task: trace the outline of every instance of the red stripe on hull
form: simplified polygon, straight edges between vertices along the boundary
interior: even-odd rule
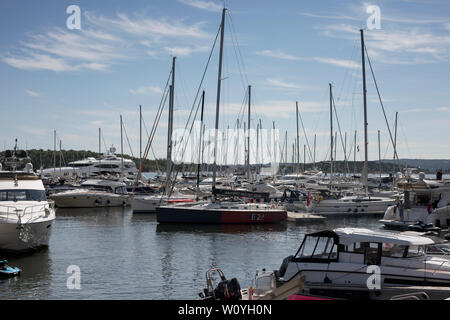
[[[222,211],[221,216],[221,223],[249,223],[253,224],[262,223],[273,223],[282,221],[287,219],[287,215],[286,211],[244,211]]]

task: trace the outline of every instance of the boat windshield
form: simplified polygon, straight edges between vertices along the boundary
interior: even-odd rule
[[[295,256],[295,259],[302,260],[319,260],[328,261],[337,259],[337,245],[336,245],[333,237],[325,236],[307,235],[304,240],[299,250]]]
[[[0,201],[45,201],[46,199],[46,195],[44,190],[0,190]]]

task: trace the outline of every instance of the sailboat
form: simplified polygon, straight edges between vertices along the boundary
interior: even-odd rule
[[[340,214],[356,216],[377,214],[378,215],[383,215],[388,207],[393,206],[395,199],[384,197],[374,197],[369,195],[368,190],[368,149],[367,126],[367,96],[365,70],[365,58],[363,29],[360,30],[361,36],[362,60],[363,90],[364,120],[365,159],[365,160],[361,179],[362,178],[365,189],[365,194],[363,195],[350,196],[337,199],[329,199],[323,200],[319,198],[315,199],[311,199],[306,207],[307,211],[323,215],[335,215]],[[331,150],[333,150],[333,138],[332,115],[333,102],[332,93],[332,86],[330,83],[330,116],[331,138]],[[330,160],[331,174],[331,179],[333,174],[333,152],[330,152],[331,156]]]
[[[214,150],[213,178],[212,187],[212,191],[213,195],[211,201],[195,203],[196,204],[181,204],[169,206],[161,206],[156,208],[157,221],[160,223],[187,223],[234,224],[246,223],[250,224],[271,223],[279,222],[287,219],[287,212],[283,209],[279,209],[272,205],[260,203],[254,203],[222,202],[217,199],[218,193],[216,189],[216,176],[217,134],[219,127],[219,114],[222,72],[222,65],[224,34],[226,7],[222,12],[219,60],[218,78],[216,108]]]

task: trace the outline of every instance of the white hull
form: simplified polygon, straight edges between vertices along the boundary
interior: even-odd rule
[[[386,199],[388,200],[374,201],[348,201],[348,202],[336,200],[324,200],[320,202],[313,202],[307,207],[307,211],[322,215],[347,215],[351,216],[374,215],[378,214],[383,215],[389,206],[394,205],[394,200]]]
[[[134,213],[155,213],[157,207],[172,204],[188,202],[193,202],[195,198],[191,196],[172,197],[169,200],[167,196],[134,196],[131,200],[131,205]]]
[[[133,212],[141,213],[150,212],[156,212],[156,207],[159,206],[163,205],[167,205],[167,200],[163,198],[161,201],[161,197],[155,197],[147,196],[141,197],[135,196],[131,201],[131,207],[132,205]]]
[[[53,215],[46,218],[40,218],[35,222],[30,222],[20,225],[13,222],[0,223],[0,250],[15,251],[22,251],[34,249],[44,246],[48,246],[50,237],[52,230],[55,216]]]
[[[403,214],[403,218],[400,214],[400,210],[394,206],[390,206],[385,212],[384,219],[380,221],[386,225],[386,226],[399,227],[416,223],[416,222],[420,221],[426,224],[432,224],[435,226],[446,228],[449,224],[450,220],[450,210],[449,206],[438,208],[432,209],[431,213],[428,212],[426,208],[420,207],[413,208],[409,209],[404,209]]]
[[[57,207],[66,208],[84,208],[107,207],[116,207],[125,206],[129,205],[129,196],[124,195],[110,194],[106,193],[78,194],[65,194],[59,193],[51,196],[51,198],[55,203]]]

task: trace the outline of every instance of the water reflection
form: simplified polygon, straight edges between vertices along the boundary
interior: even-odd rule
[[[179,232],[200,234],[203,233],[226,233],[235,234],[257,232],[281,232],[286,231],[287,227],[287,223],[280,223],[276,224],[262,224],[258,225],[246,224],[157,224],[156,231],[158,233],[175,233]]]
[[[20,254],[2,253],[1,258],[8,260],[8,265],[19,267],[23,272],[17,277],[5,279],[0,278],[0,299],[14,299],[18,298],[27,299],[40,299],[49,297],[51,294],[51,287],[53,266],[48,247],[42,247],[41,249]]]

